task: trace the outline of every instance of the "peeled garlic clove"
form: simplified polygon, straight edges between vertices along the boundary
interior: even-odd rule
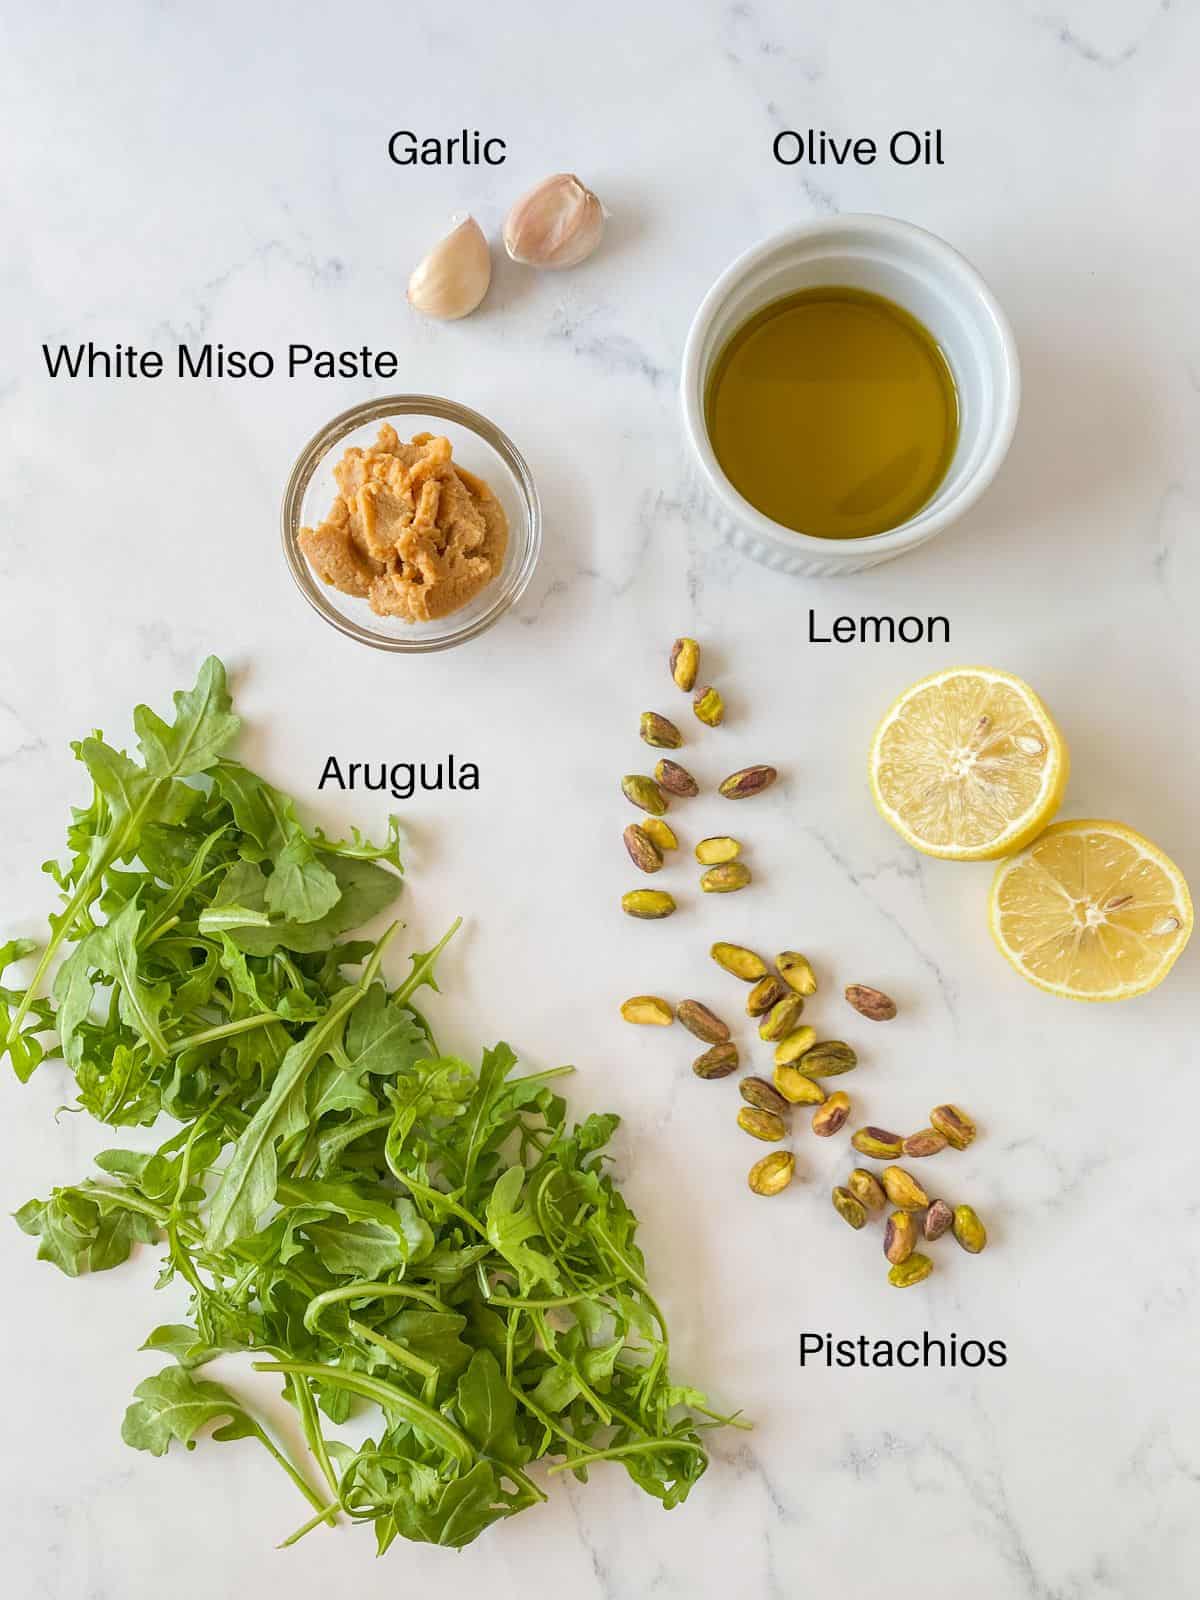
[[[409,280],[407,298],[416,310],[430,317],[446,320],[462,318],[474,311],[484,298],[490,283],[491,261],[487,240],[477,222],[469,215],[460,219],[452,218],[450,229],[413,272]]]
[[[560,173],[548,177],[519,199],[509,212],[504,229],[504,241],[507,252],[514,261],[545,269],[566,268],[582,262],[598,246],[604,227],[605,214],[599,199],[574,174]]]

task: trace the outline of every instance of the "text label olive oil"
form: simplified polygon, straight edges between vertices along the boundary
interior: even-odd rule
[[[713,366],[706,394],[706,423],[717,461],[736,490],[759,511],[781,525],[806,534],[833,539],[863,538],[895,528],[917,513],[933,497],[953,457],[958,431],[958,401],[953,377],[941,348],[922,323],[889,299],[862,290],[835,286],[804,289],[764,307],[733,335]]]

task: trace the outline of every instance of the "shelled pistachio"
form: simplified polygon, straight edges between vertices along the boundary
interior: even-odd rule
[[[621,1014],[624,1020],[633,1024],[667,1026],[674,1020],[674,1013],[669,1003],[660,997],[648,995],[630,997],[620,1006]]]
[[[770,1142],[776,1142],[784,1138],[787,1131],[786,1124],[778,1114],[749,1105],[744,1105],[738,1110],[737,1119],[739,1127],[757,1139]]]
[[[670,670],[673,681],[683,691],[690,692],[694,687],[698,671],[700,656],[700,648],[696,640],[688,637],[682,637],[675,640],[670,653]]]
[[[898,1012],[895,1003],[888,995],[877,989],[862,984],[851,984],[843,991],[847,1001],[855,1011],[869,1020],[884,1021],[893,1019]]]
[[[906,1260],[912,1255],[917,1243],[917,1229],[915,1219],[910,1212],[899,1210],[892,1212],[885,1222],[884,1253],[889,1262],[898,1264]]]
[[[881,1176],[881,1182],[886,1194],[893,1205],[904,1210],[919,1210],[929,1206],[929,1196],[922,1186],[908,1173],[898,1166],[887,1166]]]
[[[639,732],[643,741],[649,745],[660,748],[679,748],[683,742],[682,734],[676,725],[669,719],[657,713],[648,711],[641,714]]]
[[[944,1135],[929,1127],[906,1137],[903,1143],[903,1153],[910,1158],[923,1158],[939,1153],[947,1147],[947,1141]]]
[[[776,956],[776,968],[786,984],[797,993],[806,997],[815,994],[817,990],[817,982],[810,963],[804,955],[794,951],[785,951]]]
[[[829,1096],[825,1102],[814,1111],[811,1121],[812,1130],[815,1135],[822,1137],[829,1137],[840,1131],[849,1117],[851,1103],[848,1095],[840,1091]]]
[[[649,815],[639,824],[643,831],[660,851],[664,853],[678,849],[678,839],[670,825],[660,817]]]
[[[903,1137],[873,1124],[857,1130],[851,1138],[851,1146],[861,1154],[878,1159],[893,1159],[901,1155],[903,1146]]]
[[[866,1225],[867,1213],[865,1206],[848,1188],[837,1186],[832,1191],[832,1202],[835,1209],[847,1224],[856,1230]]]
[[[879,1213],[886,1206],[886,1195],[877,1178],[868,1169],[856,1168],[850,1174],[847,1180],[847,1187],[871,1213]]]
[[[727,836],[711,836],[701,840],[695,847],[695,858],[701,864],[707,866],[719,865],[734,861],[741,853],[741,844],[737,839]]]
[[[795,1171],[795,1156],[789,1151],[773,1151],[761,1158],[751,1167],[748,1177],[748,1183],[752,1192],[761,1196],[773,1196],[780,1193],[791,1184]]]
[[[794,1065],[802,1060],[811,1049],[815,1041],[815,1029],[808,1026],[801,1026],[788,1033],[777,1043],[774,1058],[777,1066]],[[801,1067],[800,1071],[806,1071],[806,1067]]]
[[[637,823],[627,825],[623,832],[623,841],[628,854],[635,866],[644,873],[651,874],[661,870],[663,863],[662,853],[644,828]]]
[[[707,1043],[724,1043],[729,1041],[731,1035],[729,1027],[707,1007],[698,1001],[691,999],[685,999],[679,1003],[676,1013],[679,1022],[696,1037]]]
[[[915,1252],[904,1261],[892,1266],[888,1274],[889,1283],[897,1287],[907,1287],[912,1286],[926,1279],[933,1271],[933,1262],[929,1257]]]
[[[788,994],[774,1005],[771,1010],[760,1022],[758,1032],[763,1041],[772,1042],[780,1040],[794,1031],[803,1012],[804,1002],[800,995]]]
[[[739,1083],[739,1091],[742,1097],[748,1104],[781,1117],[786,1116],[790,1109],[789,1103],[785,1098],[773,1085],[763,1078],[751,1075],[741,1079]]]
[[[858,1063],[856,1052],[844,1041],[834,1040],[817,1043],[805,1055],[805,1071],[815,1077],[825,1077],[841,1075],[855,1069]]]
[[[657,920],[670,916],[677,909],[675,899],[666,891],[644,890],[636,890],[625,893],[622,898],[622,909],[629,916],[640,919]]]
[[[953,1215],[953,1227],[954,1237],[963,1249],[972,1254],[979,1254],[987,1245],[987,1233],[982,1221],[971,1206],[963,1204],[955,1207]]]
[[[750,983],[755,983],[767,975],[767,964],[752,950],[730,943],[718,942],[711,945],[710,954],[715,962],[732,975]]]
[[[925,1215],[923,1226],[924,1237],[931,1242],[941,1237],[953,1227],[954,1211],[944,1199],[933,1199]]]
[[[959,1151],[965,1150],[973,1141],[976,1136],[976,1126],[970,1117],[958,1107],[952,1104],[943,1104],[933,1108],[929,1118],[932,1128],[943,1135],[950,1146]]]
[[[761,764],[738,770],[727,777],[719,784],[719,793],[727,799],[738,800],[758,795],[774,784],[778,776],[776,768]]]
[[[707,686],[696,693],[693,703],[694,715],[704,724],[711,727],[719,726],[724,718],[724,702],[719,692],[713,686]]]
[[[745,864],[739,861],[731,861],[707,868],[700,878],[700,889],[706,893],[727,893],[736,892],[748,886],[752,880],[751,872]]]
[[[692,1070],[696,1076],[706,1080],[723,1078],[736,1071],[739,1063],[739,1055],[736,1045],[730,1042],[717,1043],[693,1061]]]
[[[621,786],[623,794],[634,805],[653,816],[662,816],[670,806],[668,799],[654,779],[642,774],[628,774],[622,779]]]
[[[773,1081],[775,1086],[790,1104],[821,1106],[826,1100],[825,1092],[819,1083],[807,1077],[795,1065],[786,1064],[776,1066],[773,1073]]]
[[[756,982],[747,998],[746,1007],[747,1015],[754,1018],[764,1015],[780,1000],[786,996],[787,988],[775,974],[768,974]]]
[[[655,780],[662,790],[675,797],[690,798],[699,795],[699,786],[693,777],[684,767],[670,759],[661,758],[655,766]]]

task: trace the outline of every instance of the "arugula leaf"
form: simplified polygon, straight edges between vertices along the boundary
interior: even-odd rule
[[[145,1450],[156,1456],[164,1455],[174,1439],[190,1450],[195,1448],[195,1436],[200,1428],[221,1417],[229,1419],[213,1433],[214,1438],[223,1441],[252,1436],[258,1432],[258,1426],[228,1391],[217,1383],[192,1377],[183,1367],[172,1365],[137,1385],[134,1391],[135,1401],[127,1409],[121,1431],[123,1440],[133,1448]]]
[[[528,1196],[522,1201],[520,1197],[526,1181],[526,1169],[516,1164],[507,1170],[494,1185],[486,1209],[487,1237],[499,1254],[517,1270],[522,1291],[527,1291],[542,1283],[555,1292],[562,1287],[549,1256],[530,1245],[529,1241],[540,1233],[540,1222],[531,1207]]]
[[[607,1172],[605,1150],[619,1119],[595,1112],[572,1128],[555,1082],[569,1066],[520,1074],[507,1044],[485,1051],[478,1068],[441,1051],[412,997],[436,984],[437,961],[459,922],[431,949],[412,954],[409,976],[392,988],[381,968],[394,928],[378,942],[348,936],[393,901],[401,886],[398,825],[392,817],[384,846],[305,829],[293,801],[227,755],[235,725],[219,663],[208,662],[167,723],[142,706],[135,715],[141,763],[92,736],[74,747],[94,778],[90,803],[71,812],[65,861],[47,868],[63,896],[30,985],[0,988],[4,1048],[23,1079],[56,1047],[74,1078],[78,1107],[105,1124],[152,1124],[164,1111],[178,1124],[157,1150],[106,1149],[95,1159],[100,1176],[25,1204],[15,1218],[45,1258],[71,1276],[118,1266],[139,1243],[161,1243],[159,1283],[187,1293],[186,1319],[157,1326],[144,1345],[176,1363],[138,1386],[123,1429],[130,1444],[157,1454],[215,1424],[217,1439],[255,1437],[286,1472],[315,1513],[288,1543],[339,1512],[373,1523],[380,1551],[401,1536],[456,1548],[545,1496],[525,1468],[550,1456],[584,1482],[592,1464],[612,1460],[667,1508],[684,1500],[707,1466],[702,1429],[739,1421],[710,1409],[703,1393],[671,1376],[667,1327],[649,1289],[635,1219]],[[274,1355],[255,1364],[280,1376],[325,1489],[321,1495],[231,1393],[195,1374],[217,1354]],[[381,1412],[383,1433],[357,1450],[328,1434],[364,1404]],[[0,971],[36,953],[31,940],[0,945]],[[61,954],[49,999],[39,988]]]
[[[303,1096],[308,1076],[343,1029],[346,1017],[368,990],[395,929],[395,924],[378,944],[358,985],[343,991],[333,1000],[327,1012],[287,1052],[266,1097],[239,1138],[211,1204],[207,1236],[209,1250],[225,1250],[240,1234],[250,1232],[275,1195],[277,1169],[276,1148],[282,1139],[305,1127]]]
[[[203,663],[193,689],[174,693],[175,719],[169,726],[144,704],[134,710],[133,719],[147,770],[154,777],[185,776],[206,771],[234,739],[240,727],[240,719],[231,711],[231,699],[227,692],[225,668],[216,658],[211,656]]]
[[[516,1429],[516,1402],[503,1376],[497,1359],[490,1350],[482,1349],[475,1352],[466,1371],[459,1378],[455,1398],[455,1409],[461,1428],[483,1454],[510,1465],[521,1466],[528,1460],[529,1452],[519,1442]]]
[[[322,918],[338,904],[342,891],[337,877],[320,861],[314,848],[304,836],[298,832],[291,837],[275,859],[274,869],[267,881],[265,896],[267,907],[272,914],[297,923],[310,923]]]
[[[223,665],[210,656],[201,668],[192,693],[176,697],[177,715],[174,727],[144,721],[147,755],[154,767],[141,768],[94,737],[82,741],[76,751],[94,779],[97,795],[80,828],[91,829],[85,854],[80,848],[81,866],[62,912],[50,918],[52,933],[28,989],[8,1019],[2,1047],[11,1055],[24,1019],[61,943],[71,932],[80,913],[98,896],[104,872],[119,860],[133,858],[143,829],[151,822],[178,823],[184,819],[200,796],[177,780],[204,770],[215,758],[221,744],[231,742],[240,723],[231,715]]]
[[[125,1262],[136,1242],[154,1242],[159,1232],[156,1222],[140,1211],[121,1207],[102,1208],[95,1195],[76,1188],[55,1189],[48,1201],[30,1200],[14,1214],[18,1225],[25,1233],[39,1238],[37,1258],[52,1262],[71,1278],[85,1272],[106,1270]]]

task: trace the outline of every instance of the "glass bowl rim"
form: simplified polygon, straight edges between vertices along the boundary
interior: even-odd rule
[[[407,393],[381,396],[344,409],[311,436],[295,460],[284,492],[281,514],[282,543],[289,570],[304,599],[327,622],[344,635],[370,647],[393,653],[418,653],[438,651],[471,640],[491,627],[525,592],[536,567],[542,544],[541,506],[533,476],[525,458],[502,429],[483,414],[460,403],[436,395]],[[363,425],[392,416],[425,415],[456,424],[476,434],[497,453],[515,478],[524,509],[527,534],[523,555],[510,580],[482,614],[437,638],[385,635],[342,614],[328,599],[298,545],[299,517],[305,493],[322,460],[344,438]]]

